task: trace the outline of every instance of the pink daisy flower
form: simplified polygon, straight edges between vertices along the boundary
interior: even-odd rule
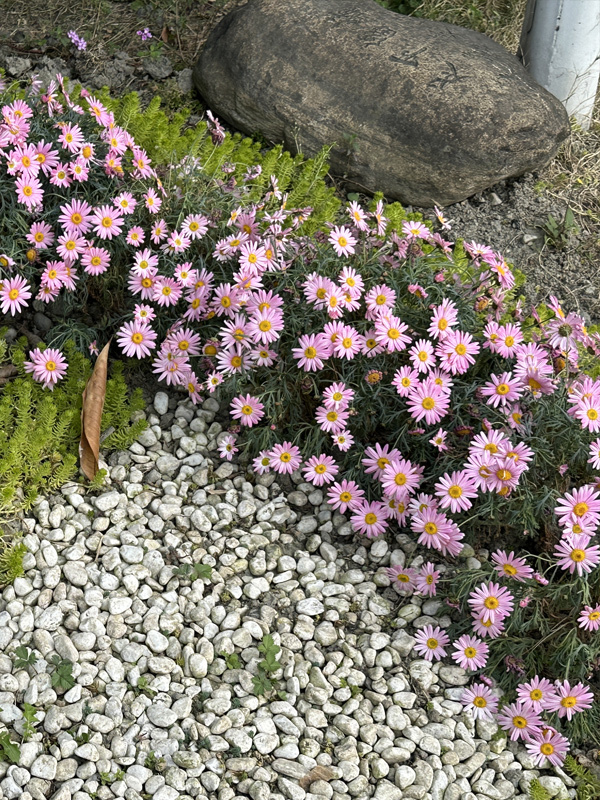
[[[409,293],[413,294],[422,299],[424,299],[429,296],[424,287],[419,284],[409,284],[407,288]]]
[[[526,750],[533,758],[535,766],[544,766],[546,761],[555,766],[559,766],[563,764],[567,753],[569,749],[569,743],[568,739],[554,730],[546,728],[539,733],[532,741],[525,743]]]
[[[108,205],[104,205],[95,210],[93,214],[94,231],[99,238],[111,240],[114,237],[120,235],[124,222],[123,217],[121,212],[113,207]]]
[[[475,363],[475,357],[480,351],[480,346],[469,333],[461,331],[450,331],[438,346],[436,353],[440,358],[442,369],[449,371],[453,374],[464,374],[471,365]]]
[[[176,354],[172,352],[164,350],[157,355],[152,363],[153,371],[157,376],[159,381],[166,381],[167,385],[183,385],[186,381],[186,376],[189,371],[189,362],[187,356],[182,354]]]
[[[510,324],[503,326],[498,326],[495,343],[496,352],[505,358],[511,358],[516,354],[517,348],[524,340],[523,333],[518,325]]]
[[[270,472],[270,460],[269,451],[264,450],[259,453],[259,455],[253,459],[252,466],[253,471],[257,474],[260,475]]]
[[[588,397],[582,398],[574,407],[574,415],[581,423],[583,429],[586,429],[593,433],[600,431],[600,395]]]
[[[409,327],[393,314],[388,316],[381,316],[375,323],[375,338],[378,343],[387,349],[388,353],[403,351],[411,341],[411,337],[405,334]]]
[[[536,712],[540,712],[546,708],[549,696],[553,693],[553,684],[548,680],[544,678],[540,679],[537,675],[528,683],[519,684],[517,688],[517,698],[524,702],[529,702]]]
[[[352,201],[346,209],[352,220],[353,225],[360,231],[364,231],[368,230],[368,225],[366,221],[367,215],[361,207],[356,201]]]
[[[505,372],[500,375],[491,374],[491,380],[480,389],[481,395],[488,398],[487,403],[494,407],[503,406],[517,402],[521,398],[522,392],[522,388],[519,380],[513,378],[511,372]]]
[[[515,557],[514,551],[507,555],[504,550],[498,550],[492,554],[491,560],[497,573],[502,577],[508,577],[520,582],[533,578],[533,569],[528,566],[524,558],[519,557]]]
[[[139,226],[134,226],[128,230],[126,238],[126,243],[135,247],[140,247],[143,243],[145,238],[145,234],[143,228]]]
[[[155,223],[152,229],[150,238],[154,244],[159,244],[162,240],[168,236],[168,228],[164,219],[162,219]]]
[[[81,254],[81,262],[84,267],[84,272],[91,275],[99,275],[103,273],[107,270],[110,263],[110,255],[109,251],[103,248],[93,247],[89,247]]]
[[[401,455],[397,449],[391,449],[388,444],[381,446],[378,442],[372,447],[366,447],[364,457],[361,462],[365,469],[365,474],[372,474],[375,479],[380,479],[383,474],[383,469],[395,459],[399,459]]]
[[[134,319],[139,321],[148,323],[155,319],[156,315],[154,311],[151,306],[141,304],[135,305],[134,314]]]
[[[208,218],[200,214],[189,214],[184,220],[182,226],[182,232],[189,238],[193,240],[202,238],[208,230],[209,221]]]
[[[90,230],[92,226],[92,217],[93,207],[83,200],[75,200],[60,207],[61,212],[58,221],[65,229],[69,233],[76,232],[80,234],[84,234]]]
[[[592,468],[596,470],[600,470],[600,437],[591,443],[589,447],[589,452],[590,458],[588,459],[588,463],[592,464]]]
[[[589,690],[589,687],[580,682],[571,687],[569,681],[565,680],[562,684],[556,682],[554,693],[548,696],[547,710],[558,712],[559,719],[565,716],[569,722],[575,713],[581,712],[592,707],[594,699],[594,693]]]
[[[396,371],[392,383],[400,397],[407,397],[412,389],[419,385],[419,371],[409,366],[404,366],[397,370]]]
[[[426,625],[422,630],[418,631],[415,635],[416,644],[414,646],[414,650],[420,655],[428,661],[439,660],[446,655],[445,647],[451,642],[446,633],[438,626]]]
[[[385,465],[382,474],[380,478],[384,492],[391,497],[397,500],[405,500],[407,495],[415,490],[418,486],[420,482],[420,473],[411,462],[405,459],[393,459],[390,464]]]
[[[435,495],[440,498],[440,508],[446,508],[450,507],[451,513],[457,513],[466,510],[472,506],[471,498],[477,497],[477,493],[473,481],[465,471],[458,472],[454,471],[450,476],[447,472],[435,485]]]
[[[349,229],[344,226],[335,226],[331,232],[328,238],[329,243],[333,245],[335,251],[338,256],[348,256],[355,253],[355,246],[357,242]]]
[[[357,505],[351,518],[351,524],[354,530],[370,538],[375,538],[384,532],[388,526],[386,506],[382,503],[377,501],[371,503],[361,500],[359,505]]]
[[[413,515],[411,522],[411,527],[414,532],[419,534],[418,543],[429,548],[434,548],[441,551],[444,545],[448,544],[451,528],[451,524],[445,515],[434,508],[430,507]]]
[[[512,611],[514,607],[514,597],[506,587],[502,587],[498,584],[491,582],[487,584],[482,583],[480,587],[472,592],[469,597],[468,603],[475,612],[482,613],[484,621],[490,621],[493,623],[497,620],[509,615]]]
[[[482,683],[477,683],[464,690],[461,696],[461,702],[465,708],[470,710],[475,719],[487,719],[492,720],[498,709],[498,699],[493,693],[489,687]]]
[[[338,283],[340,284],[341,288],[347,290],[353,298],[359,298],[364,288],[364,281],[360,274],[353,268],[349,267],[344,267],[341,271],[338,277]]]
[[[234,454],[238,452],[238,449],[235,445],[236,437],[232,434],[227,434],[222,439],[218,446],[218,452],[221,458],[231,461],[233,458]]]
[[[154,189],[150,188],[144,196],[144,200],[145,206],[151,214],[155,214],[159,212],[162,204],[162,200],[158,194]]]
[[[44,286],[49,286],[53,289],[59,289],[63,285],[64,265],[62,261],[49,261],[41,276],[41,284]]]
[[[417,574],[415,570],[410,568],[406,568],[400,564],[386,568],[386,573],[394,588],[400,595],[411,595],[416,587],[416,582]]]
[[[175,279],[161,276],[156,278],[152,300],[156,302],[161,306],[173,306],[177,304],[182,294],[182,288]]]
[[[84,237],[80,236],[75,232],[70,232],[59,237],[57,241],[56,251],[59,256],[67,261],[74,261],[79,259],[80,254],[84,252],[89,247],[88,242]]]
[[[518,700],[509,705],[503,707],[497,717],[499,723],[501,728],[509,733],[509,737],[513,742],[522,739],[529,741],[540,734],[543,726],[543,722],[540,716],[534,709],[530,703]]]
[[[51,246],[55,238],[51,226],[43,222],[32,223],[30,231],[26,236],[27,241],[40,251]]]
[[[27,301],[32,297],[29,284],[21,275],[1,281],[0,290],[0,307],[3,314],[9,313],[13,316],[28,305]]]
[[[448,450],[448,445],[446,444],[447,432],[440,428],[439,430],[430,441],[428,442],[434,446],[441,452]]]
[[[68,171],[68,164],[59,163],[50,173],[50,183],[60,187],[67,187],[73,183]]]
[[[365,301],[369,314],[368,319],[376,319],[382,314],[389,314],[392,310],[397,298],[396,292],[385,284],[381,284],[374,287],[365,294]]]
[[[127,215],[133,214],[137,205],[137,201],[130,192],[121,192],[118,196],[113,199],[113,205],[120,210],[122,214]]]
[[[454,642],[454,651],[452,655],[453,660],[461,667],[468,670],[474,670],[485,667],[489,651],[489,646],[476,637],[465,634]]]
[[[409,238],[415,238],[428,239],[430,235],[429,228],[421,222],[405,220],[402,226],[402,233]]]
[[[345,383],[341,382],[335,382],[325,389],[323,393],[324,404],[326,408],[335,410],[344,409],[351,403],[354,397],[354,390],[347,387]]]
[[[351,448],[354,443],[354,436],[347,430],[345,429],[333,434],[332,435],[332,440],[334,444],[339,450],[343,452],[347,452]]]
[[[231,405],[231,416],[240,420],[242,426],[251,427],[259,422],[264,415],[264,405],[256,398],[248,394],[246,396],[240,395],[232,400]]]
[[[472,614],[474,631],[477,635],[494,639],[498,637],[504,630],[504,623],[503,619],[496,619],[493,623],[490,619],[484,620],[484,612],[476,612]]]
[[[343,326],[340,331],[335,343],[333,351],[333,355],[341,358],[345,358],[351,360],[361,351],[362,345],[362,336],[351,326]]]
[[[313,456],[305,462],[305,466],[303,469],[303,475],[308,482],[318,487],[332,482],[339,471],[339,467],[331,456],[323,454],[317,456]]]
[[[429,340],[423,339],[419,339],[409,351],[409,357],[415,369],[420,373],[426,373],[436,365],[436,358],[434,354],[434,346]]]
[[[554,553],[557,559],[557,564],[564,570],[568,570],[571,575],[576,571],[580,578],[584,573],[588,573],[600,563],[600,546],[589,546],[590,536],[586,534],[566,534],[556,547]]]
[[[151,350],[155,348],[156,334],[148,324],[135,320],[121,326],[117,334],[117,342],[125,354],[130,357],[142,358],[150,354]]]
[[[336,433],[345,428],[348,418],[348,411],[341,409],[337,410],[333,409],[328,409],[324,406],[320,406],[315,413],[315,419],[321,430],[327,433]]]
[[[25,205],[30,210],[42,203],[44,194],[40,181],[35,177],[30,177],[26,175],[21,175],[15,182],[18,202]]]
[[[282,313],[277,309],[267,309],[256,311],[252,316],[248,329],[248,333],[255,341],[264,345],[269,344],[275,341],[279,338],[280,333],[284,328],[284,321]]]
[[[433,338],[441,340],[445,338],[453,327],[458,321],[458,310],[452,301],[448,300],[444,300],[441,305],[434,307],[428,332]]]
[[[37,348],[29,353],[31,361],[25,361],[23,365],[26,372],[32,373],[34,380],[44,384],[44,388],[48,388],[52,391],[57,382],[64,377],[67,371],[67,363],[60,350],[49,348],[43,351]]]
[[[333,483],[327,493],[328,503],[334,510],[338,510],[342,515],[347,509],[354,510],[359,507],[364,497],[364,492],[355,482],[344,479],[342,481]]]
[[[448,413],[450,402],[449,394],[445,391],[441,390],[432,380],[426,379],[423,383],[411,389],[408,396],[408,410],[415,421],[419,422],[424,418],[427,425],[437,424]]]
[[[200,336],[188,328],[180,328],[167,335],[164,344],[176,352],[190,356],[196,356],[200,354]],[[144,317],[147,321],[151,321],[155,316],[154,311],[147,306],[137,306],[136,309],[144,309]]]
[[[582,525],[588,522],[597,525],[600,520],[600,493],[591,486],[587,485],[579,488],[570,493],[566,493],[564,498],[559,498],[555,512],[559,519],[559,524],[563,525],[567,523],[573,514]]]
[[[284,474],[290,474],[299,468],[301,463],[300,449],[289,442],[284,442],[281,444],[277,444],[269,451],[270,459],[270,465],[276,472]]]
[[[191,242],[189,238],[182,233],[177,231],[174,231],[170,233],[164,246],[170,253],[182,253],[189,248]]]
[[[596,632],[600,627],[600,604],[593,606],[586,605],[578,618],[579,627],[585,630]]]
[[[292,350],[293,357],[298,361],[298,367],[303,368],[305,372],[312,371],[317,371],[323,369],[324,361],[331,355],[331,349],[324,334],[309,334],[301,336],[298,342],[298,347]]]
[[[438,582],[440,576],[440,572],[435,570],[435,565],[431,562],[426,562],[421,568],[416,579],[416,590],[420,595],[432,597],[436,595],[437,582]]]

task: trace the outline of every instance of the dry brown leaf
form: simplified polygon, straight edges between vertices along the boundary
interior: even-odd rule
[[[99,468],[98,464],[102,415],[106,391],[108,355],[110,344],[110,340],[98,356],[93,372],[84,390],[81,417],[80,465],[83,472],[89,480],[93,480],[97,473]]]
[[[303,777],[298,782],[298,784],[302,789],[307,790],[312,783],[317,780],[330,781],[334,779],[336,773],[330,767],[318,765],[312,769]]]

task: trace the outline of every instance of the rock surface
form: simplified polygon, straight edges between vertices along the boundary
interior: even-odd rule
[[[323,145],[336,142],[331,155],[332,172],[346,178],[348,185],[359,190],[382,191],[387,197],[420,206],[445,205],[463,200],[502,179],[538,169],[552,157],[569,133],[568,117],[560,102],[534,82],[516,57],[484,35],[449,24],[404,16],[385,9],[370,0],[288,0],[284,16],[279,0],[253,0],[225,17],[210,35],[194,70],[194,83],[213,111],[248,134],[259,131],[270,141],[283,142],[288,149],[313,156]]]

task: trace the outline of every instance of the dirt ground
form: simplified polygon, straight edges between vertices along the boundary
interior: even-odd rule
[[[35,71],[48,80],[57,70],[93,89],[108,85],[114,95],[136,90],[144,103],[159,93],[165,105],[173,111],[186,106],[199,116],[206,109],[192,87],[191,70],[210,31],[224,15],[247,0],[78,0],[0,0],[0,64],[10,77],[23,78]],[[575,131],[570,141],[564,145],[557,157],[539,173],[506,181],[481,194],[446,209],[455,236],[488,244],[500,252],[527,275],[526,297],[532,302],[541,302],[553,293],[570,309],[582,314],[588,323],[600,324],[600,113],[589,133]],[[573,211],[577,228],[566,232],[564,237],[548,237],[544,230],[550,214],[560,224],[568,207]],[[66,35],[71,29],[88,42],[85,51],[77,51]],[[153,37],[144,42],[138,32],[148,28]]]

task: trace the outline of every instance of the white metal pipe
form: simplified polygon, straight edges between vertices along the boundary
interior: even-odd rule
[[[528,0],[518,55],[535,80],[560,100],[565,106],[569,116],[574,116],[584,130],[590,127],[600,74],[600,0]]]

